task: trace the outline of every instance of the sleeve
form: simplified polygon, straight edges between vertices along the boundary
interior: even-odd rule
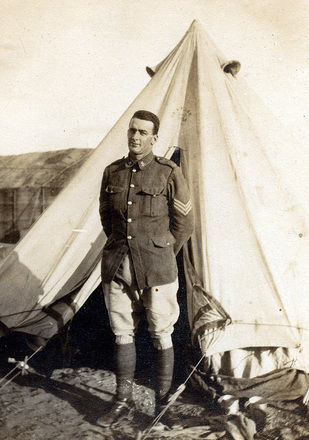
[[[185,242],[189,239],[193,232],[194,228],[194,218],[190,193],[186,182],[179,167],[178,166],[173,168],[168,185],[170,210],[170,230],[176,240],[174,247],[175,254],[177,255]]]
[[[108,195],[106,191],[106,188],[108,184],[108,177],[109,173],[108,170],[108,166],[104,171],[102,180],[101,187],[99,202],[99,212],[101,220],[102,225],[105,233],[108,238],[112,232],[111,212],[110,208]]]

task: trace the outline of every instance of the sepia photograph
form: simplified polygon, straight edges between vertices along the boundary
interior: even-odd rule
[[[309,42],[309,3],[305,0],[176,0],[52,0],[2,0],[0,20],[1,93],[0,206],[0,440],[255,440],[309,440]]]

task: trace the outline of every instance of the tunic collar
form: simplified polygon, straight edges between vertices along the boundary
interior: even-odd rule
[[[125,163],[127,168],[128,167],[132,167],[135,165],[141,170],[145,169],[151,162],[153,160],[154,156],[153,152],[150,152],[150,153],[141,159],[137,161],[134,161],[130,156],[130,155],[127,157]]]

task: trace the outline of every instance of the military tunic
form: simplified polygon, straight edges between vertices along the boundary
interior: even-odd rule
[[[102,280],[104,284],[111,282],[125,255],[129,252],[132,258],[137,285],[140,290],[173,282],[177,276],[176,255],[193,232],[193,217],[192,206],[188,187],[179,167],[173,162],[167,159],[155,156],[152,152],[141,160],[134,162],[129,156],[114,162],[105,169],[102,181],[100,197],[100,214],[102,225],[107,237],[107,241],[103,249],[102,264]]]

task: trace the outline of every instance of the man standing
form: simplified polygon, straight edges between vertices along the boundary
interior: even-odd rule
[[[172,381],[174,362],[174,353],[171,335],[179,315],[177,296],[178,285],[176,255],[193,232],[193,215],[189,191],[180,169],[174,162],[154,155],[152,149],[157,140],[160,122],[156,115],[143,109],[133,115],[127,132],[129,153],[128,157],[113,162],[104,170],[100,196],[100,216],[107,240],[103,250],[102,263],[102,278],[104,297],[109,316],[111,328],[116,337],[114,354],[116,363],[117,393],[115,402],[110,411],[98,419],[97,423],[103,426],[109,426],[129,411],[133,404],[132,391],[136,360],[136,352],[134,339],[141,312],[145,311],[149,330],[157,356],[156,406],[157,413],[166,402]]]

